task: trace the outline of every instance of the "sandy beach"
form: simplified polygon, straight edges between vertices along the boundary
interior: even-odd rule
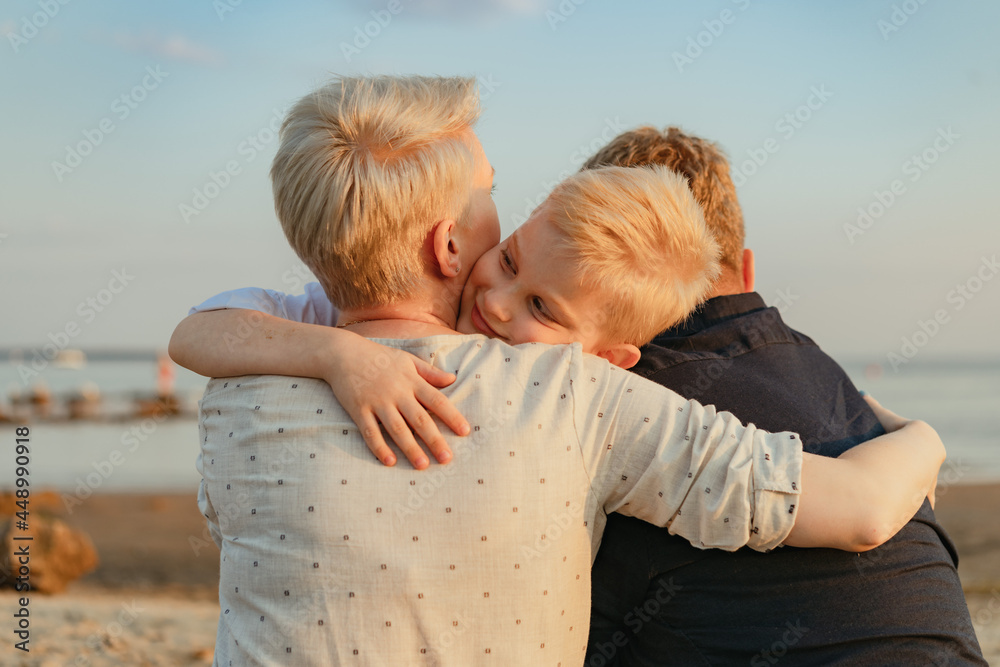
[[[61,502],[49,502],[48,512],[90,535],[101,561],[96,570],[70,585],[65,592],[52,595],[30,594],[31,621],[30,654],[15,650],[9,636],[0,650],[0,665],[22,666],[107,665],[211,665],[219,609],[217,599],[218,551],[207,534],[193,494],[109,494],[92,496],[69,512]],[[938,516],[957,544],[961,559],[959,570],[982,648],[990,664],[1000,663],[1000,485],[955,486],[939,489]],[[0,606],[6,619],[17,607],[18,594],[9,590],[0,591]]]

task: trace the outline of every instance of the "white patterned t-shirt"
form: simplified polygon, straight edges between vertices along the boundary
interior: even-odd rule
[[[660,525],[702,547],[771,549],[783,541],[793,525],[801,474],[802,444],[794,433],[769,434],[586,354],[580,346],[510,345],[483,336],[446,336],[377,342],[405,350],[459,376],[444,392],[474,427],[465,439],[446,434],[455,456],[451,463],[416,472],[405,460],[387,468],[370,453],[356,427],[324,381],[274,376],[212,379],[201,403],[200,506],[221,549],[220,614],[216,658],[219,665],[581,665],[585,656],[590,612],[590,569],[609,511],[629,514]]]

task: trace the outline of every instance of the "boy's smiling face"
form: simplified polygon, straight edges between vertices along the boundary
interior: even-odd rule
[[[550,222],[549,203],[545,202],[509,237],[485,253],[477,262],[463,291],[461,309],[457,327],[462,334],[479,333],[500,339],[512,345],[529,342],[560,343],[581,342],[584,352],[596,353],[601,345],[601,321],[606,302],[604,295],[580,284],[576,276],[575,259],[569,251],[557,247],[562,241],[561,233]]]

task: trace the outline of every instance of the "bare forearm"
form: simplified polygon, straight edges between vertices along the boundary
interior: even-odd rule
[[[862,499],[866,506],[858,508],[858,514],[874,512],[880,519],[869,529],[875,534],[869,542],[871,549],[891,538],[913,517],[936,482],[937,475],[946,455],[944,445],[935,430],[923,421],[912,421],[900,430],[887,434],[844,453],[840,458],[855,465],[859,475],[867,476],[868,498]]]
[[[228,309],[196,313],[185,318],[175,329],[169,344],[169,354],[176,363],[206,377],[228,377],[251,374],[273,374],[305,377],[324,378],[320,369],[329,369],[326,357],[336,344],[336,336],[355,336],[355,334],[329,327],[294,322],[256,311],[240,309]]]
[[[914,515],[931,489],[945,454],[944,447],[936,432],[924,422],[912,421],[902,428],[853,448],[836,459],[804,454],[802,487],[796,523],[785,544],[804,547],[830,547],[850,551],[863,551],[875,548],[889,539]]]

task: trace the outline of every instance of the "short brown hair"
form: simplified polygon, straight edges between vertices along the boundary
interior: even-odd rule
[[[720,261],[724,266],[737,272],[741,271],[745,235],[742,213],[730,173],[728,160],[722,150],[712,142],[685,133],[676,127],[668,127],[664,133],[648,125],[618,135],[582,165],[583,170],[604,166],[636,167],[651,165],[662,165],[684,176],[695,198],[703,209],[705,220],[721,249]]]
[[[557,185],[544,205],[551,208],[551,222],[562,238],[559,244],[574,259],[578,279],[606,297],[607,305],[594,322],[604,342],[644,345],[660,332],[679,323],[707,297],[719,273],[718,245],[705,223],[701,209],[681,175],[665,167],[651,166],[647,168],[606,167],[578,172]]]
[[[438,216],[450,215],[462,224],[467,216],[475,159],[468,139],[481,110],[474,78],[374,76],[337,78],[296,102],[282,125],[279,145],[271,170],[276,212],[290,245],[318,279],[332,303],[342,309],[384,305],[411,296],[423,275],[422,250],[424,238]]]

